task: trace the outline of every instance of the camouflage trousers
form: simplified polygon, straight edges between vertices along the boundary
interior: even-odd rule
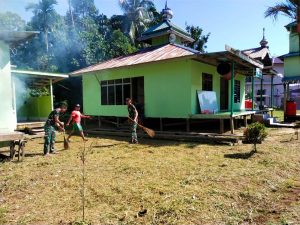
[[[131,140],[133,143],[137,142],[137,123],[135,122],[134,121],[131,125]]]
[[[54,148],[56,136],[55,130],[54,126],[49,125],[45,125],[44,128],[45,133],[44,142],[44,154],[46,154],[50,152],[51,153],[55,152],[55,148]]]

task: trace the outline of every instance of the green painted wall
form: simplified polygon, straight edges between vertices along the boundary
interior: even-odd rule
[[[24,100],[20,101],[17,100],[16,105],[17,103],[17,117],[18,121],[38,121],[45,120],[48,116],[51,111],[51,97],[49,96],[42,96],[40,97],[30,97],[25,99],[25,102]]]
[[[190,87],[191,82],[190,78],[190,60],[183,60],[179,61],[174,60],[161,63],[155,63],[142,65],[138,65],[133,67],[103,71],[97,74],[99,80],[112,80],[122,78],[139,77],[144,76],[145,111],[145,115],[148,117],[161,117],[176,118],[187,117],[191,112]],[[83,94],[84,110],[86,114],[94,115],[113,116],[127,116],[127,110],[126,106],[111,106],[101,105],[100,86],[94,74],[93,74],[83,76]]]
[[[300,76],[300,56],[294,56],[296,57],[291,57],[285,58],[284,63],[284,73],[286,77]]]
[[[294,52],[298,52],[300,51],[299,44],[299,34],[294,32],[291,32],[289,36],[289,43],[290,49],[290,53]]]
[[[195,114],[199,113],[199,107],[197,94],[196,94],[198,90],[202,90],[202,73],[206,73],[214,75],[213,76],[213,91],[215,91],[217,95],[219,109],[220,111],[220,101],[219,103],[220,95],[220,76],[217,72],[216,67],[210,65],[195,61],[192,61],[192,75],[191,73],[192,79],[191,89],[192,109],[192,113]],[[239,75],[237,75],[235,79],[241,81],[241,103],[234,103],[234,110],[236,111],[245,109],[245,103],[244,105],[245,97],[245,76]],[[228,94],[229,98],[228,100],[229,104],[228,109],[230,109],[231,100],[230,96],[231,92],[230,93],[231,87],[231,83],[229,80],[229,89]]]
[[[169,34],[161,36],[160,36],[152,39],[152,46],[154,46],[161,45],[169,43]],[[175,43],[178,44],[182,44],[182,43],[181,39],[177,36],[176,35],[176,39]]]

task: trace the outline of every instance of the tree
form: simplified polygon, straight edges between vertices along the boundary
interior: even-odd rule
[[[300,35],[300,0],[285,0],[285,2],[279,3],[276,4],[276,5],[269,7],[268,8],[265,13],[265,17],[272,17],[276,20],[279,14],[281,14],[290,18],[297,21],[297,32],[299,33],[299,37]],[[299,39],[299,47],[300,45],[300,38]]]
[[[151,22],[153,19],[153,15],[152,13],[155,6],[152,0],[119,0],[119,4],[124,14],[123,21],[124,19],[124,26],[122,31],[126,33],[131,39],[133,43],[135,43],[135,39],[140,35]]]
[[[26,8],[26,10],[32,10],[32,11],[34,15],[32,19],[31,20],[31,25],[33,28],[37,28],[38,30],[43,32],[45,43],[47,53],[49,49],[49,42],[48,35],[52,28],[58,15],[55,10],[54,7],[57,3],[57,1],[55,0],[41,0],[37,3],[30,3]]]
[[[207,48],[206,44],[208,41],[210,34],[211,33],[209,33],[205,35],[203,33],[203,28],[202,30],[199,26],[187,25],[186,28],[186,30],[191,36],[195,41],[192,43],[188,45],[190,47],[203,53],[204,53],[206,48]]]
[[[300,1],[298,0],[285,0],[285,2],[281,2],[274,5],[275,6],[268,7],[266,11],[265,12],[265,17],[272,17],[276,20],[278,17],[278,15],[282,14],[294,20],[298,19],[297,18],[297,10],[299,7]]]
[[[126,55],[132,53],[136,51],[136,49],[131,43],[127,36],[126,36],[119,30],[114,30],[107,41],[108,48],[106,49],[108,50],[107,55],[108,58],[114,58],[120,56]]]
[[[249,143],[253,144],[254,146],[253,152],[257,152],[257,144],[262,142],[267,136],[267,134],[266,127],[262,124],[258,122],[255,122],[247,127],[244,133],[245,137],[245,140]]]
[[[0,13],[0,30],[13,31],[20,31],[25,30],[25,25],[26,25],[24,20],[17,14],[10,12],[6,12],[4,13]]]

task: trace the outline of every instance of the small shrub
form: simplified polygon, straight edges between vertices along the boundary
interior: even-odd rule
[[[257,144],[262,142],[267,136],[267,134],[266,127],[262,124],[258,122],[257,122],[250,125],[245,129],[244,133],[246,142],[254,144],[254,152],[258,151],[257,150],[256,146]]]

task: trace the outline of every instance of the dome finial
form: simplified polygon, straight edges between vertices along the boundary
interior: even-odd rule
[[[165,21],[169,21],[173,18],[173,14],[172,10],[168,7],[168,1],[166,0],[165,7],[162,11],[163,20]]]
[[[263,28],[263,38],[260,42],[261,47],[267,47],[268,43],[268,42],[265,37],[265,28]]]

